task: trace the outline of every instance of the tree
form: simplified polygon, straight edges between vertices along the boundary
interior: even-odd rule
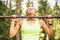
[[[0,1],[0,15],[5,15],[7,6],[3,3],[5,2]]]

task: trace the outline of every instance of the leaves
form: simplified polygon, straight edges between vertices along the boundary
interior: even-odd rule
[[[7,18],[3,19],[5,18],[0,18],[0,40],[15,40],[15,37],[11,39],[9,36],[9,29],[10,23],[10,19],[5,19]],[[54,36],[54,40],[59,40],[60,34],[60,19],[53,19],[53,26]],[[42,16],[46,15],[46,1],[42,0],[39,0],[39,5],[40,3],[39,9],[37,11],[37,15]],[[7,6],[7,5],[4,4],[4,2],[0,1],[0,15],[9,15],[10,14],[8,10],[8,14],[5,13],[7,12],[6,9],[8,9],[9,10]],[[60,8],[58,6],[56,9],[56,3],[54,9],[50,8],[49,4],[48,6],[48,10],[49,14],[54,15],[52,16],[57,16],[55,15],[60,16],[59,14],[56,14],[56,10],[60,10]],[[42,39],[46,40],[44,39],[45,35],[44,32],[41,28],[40,40],[44,40]],[[13,11],[10,13],[15,14],[16,14],[17,9],[13,9],[15,10],[11,10]],[[20,6],[21,13],[26,13],[24,12],[27,10],[23,11],[22,12],[22,7]],[[16,0],[12,0],[15,1],[16,3]],[[27,5],[29,5],[28,3]],[[24,15],[25,14],[23,14],[23,15]]]

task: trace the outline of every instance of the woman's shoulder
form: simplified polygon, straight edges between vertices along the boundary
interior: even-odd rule
[[[26,20],[27,19],[19,19],[20,23],[24,23]]]

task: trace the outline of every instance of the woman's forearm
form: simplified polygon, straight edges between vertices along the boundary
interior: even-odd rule
[[[20,27],[20,24],[21,23],[17,22],[14,28],[14,23],[15,22],[11,23],[10,32],[10,37],[14,37],[17,33]]]
[[[19,30],[20,26],[20,24],[18,22],[14,28],[14,35],[16,35]]]
[[[52,36],[53,36],[53,29],[52,25],[49,25],[49,29]]]
[[[11,21],[10,29],[10,33],[9,36],[12,37],[14,32],[14,28],[15,22]]]

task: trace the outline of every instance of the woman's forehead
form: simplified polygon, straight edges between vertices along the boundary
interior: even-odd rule
[[[26,9],[31,9],[35,10],[35,8],[33,7],[29,7]]]

